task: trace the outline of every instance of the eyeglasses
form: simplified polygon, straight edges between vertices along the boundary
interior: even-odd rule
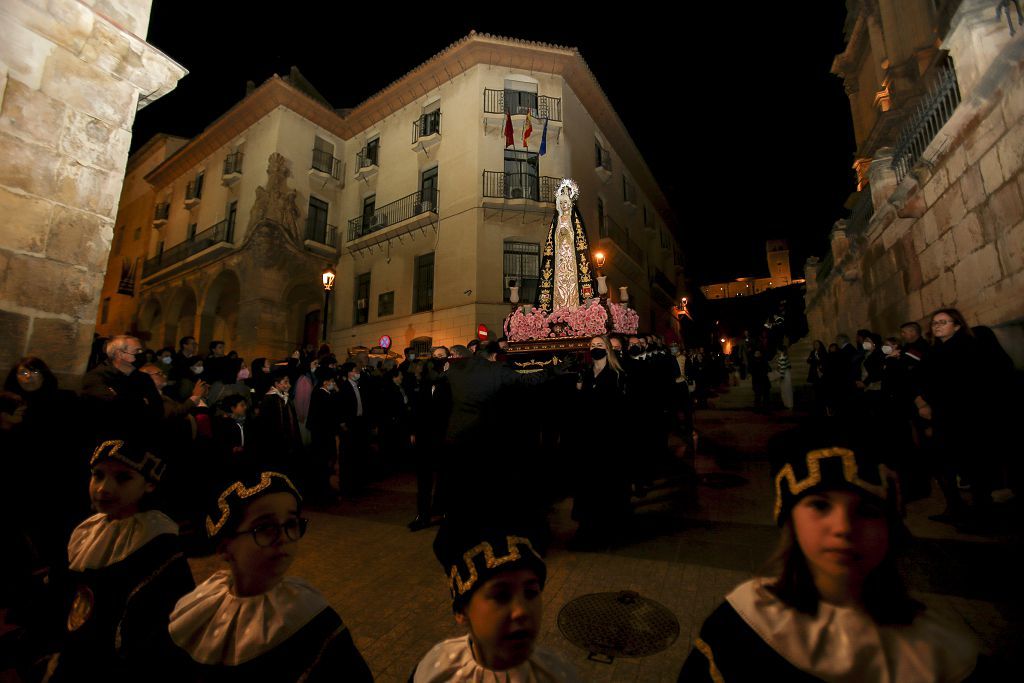
[[[42,373],[36,369],[23,368],[17,371],[17,376],[24,378],[26,378],[34,375],[38,375]]]
[[[283,531],[287,539],[292,542],[297,541],[305,535],[309,519],[294,517],[283,523],[266,522],[247,530],[236,531],[233,535],[237,536],[249,533],[258,547],[269,547],[275,545],[279,540]]]
[[[136,349],[132,350],[126,349],[121,349],[122,352],[133,356],[137,355],[142,352],[142,349]]]

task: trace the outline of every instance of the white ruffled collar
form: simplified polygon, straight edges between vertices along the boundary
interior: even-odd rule
[[[437,644],[426,654],[417,667],[414,676],[414,683],[440,683],[444,681],[464,683],[575,683],[580,680],[574,668],[553,652],[537,648],[526,661],[513,669],[502,671],[489,670],[477,663],[472,653],[469,635],[446,640]]]
[[[288,576],[268,592],[256,596],[240,597],[232,593],[233,579],[230,570],[224,569],[215,573],[205,582],[179,600],[170,616],[169,632],[175,643],[201,664],[234,666],[247,662],[283,643],[329,606],[322,594],[303,580]]]
[[[841,682],[871,680],[880,683],[938,683],[963,681],[973,670],[978,656],[978,646],[972,634],[951,619],[944,618],[933,609],[925,609],[910,625],[878,625],[862,610],[820,602],[816,617],[806,614],[787,605],[764,587],[771,580],[762,578],[744,582],[725,598],[744,621],[771,647],[794,666],[828,682]]]
[[[82,522],[72,533],[68,547],[69,569],[76,571],[104,568],[125,559],[156,537],[165,534],[178,535],[178,525],[158,509],[138,513],[123,519],[111,519],[104,513],[98,513]]]

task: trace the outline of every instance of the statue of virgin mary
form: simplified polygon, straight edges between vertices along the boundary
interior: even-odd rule
[[[593,281],[594,270],[590,258],[589,244],[582,218],[576,206],[579,190],[577,185],[572,179],[564,179],[558,189],[555,199],[556,208],[547,235],[541,261],[540,276],[536,307],[548,313],[558,309],[575,308],[594,296]]]

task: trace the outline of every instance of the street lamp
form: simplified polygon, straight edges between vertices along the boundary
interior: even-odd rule
[[[597,251],[593,254],[597,272],[598,292],[599,296],[602,300],[607,298],[608,291],[606,279],[602,270],[606,262],[606,255],[601,251]]]
[[[330,295],[336,275],[334,270],[329,264],[322,273],[322,282],[324,289],[325,295],[323,311],[322,330],[322,342],[326,343],[327,339],[329,314],[329,303]]]

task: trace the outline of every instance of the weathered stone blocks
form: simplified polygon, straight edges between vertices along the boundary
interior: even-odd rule
[[[960,179],[960,183],[961,191],[965,206],[968,211],[973,209],[985,200],[986,195],[979,166],[975,164],[969,167],[965,173]]]
[[[1000,164],[997,147],[993,146],[980,160],[979,165],[986,194],[991,194],[1004,183],[1004,178],[1002,168]]]
[[[0,214],[3,218],[3,224],[0,230],[0,248],[37,254],[41,254],[46,250],[47,232],[52,206],[50,202],[15,194],[0,188]]]
[[[1001,167],[1005,179],[1009,179],[1024,167],[1024,120],[1008,130],[996,146]]]
[[[0,148],[3,152],[0,156],[0,186],[15,189],[30,194],[45,197],[55,194],[57,169],[60,157],[54,152],[38,146],[29,144],[4,134],[0,134]]]
[[[82,265],[92,273],[105,273],[113,233],[112,222],[96,215],[57,205],[54,210],[46,251],[46,256],[51,259],[73,265]]]
[[[61,102],[27,86],[16,79],[9,80],[0,108],[0,131],[29,142],[55,149],[59,140],[64,122],[65,108]]]
[[[97,299],[102,283],[102,273],[92,277],[80,270],[69,271],[68,266],[49,259],[24,255],[13,254],[10,258],[5,279],[0,287],[0,299],[16,303],[20,309],[33,309],[40,312],[54,312],[55,301],[60,302],[61,313],[87,320],[94,320]]]
[[[54,197],[58,202],[83,209],[111,219],[115,218],[120,189],[123,182],[123,176],[113,171],[105,171],[86,166],[65,158],[57,168],[57,182]]]
[[[952,237],[956,244],[956,251],[961,259],[981,247],[985,242],[984,232],[976,212],[971,212],[953,228]]]
[[[130,145],[131,135],[129,131],[114,126],[95,118],[70,109],[67,113],[63,133],[60,137],[59,148],[62,153],[82,165],[92,166],[111,171],[121,171],[126,163],[127,151]]]
[[[988,241],[998,238],[1004,231],[1015,225],[1024,218],[1024,206],[1016,184],[1008,183],[991,196],[983,213],[983,221],[988,222],[982,226],[988,230],[987,237]]]
[[[1024,220],[1016,226],[1005,233],[997,240],[997,247],[1003,272],[1009,275],[1017,272],[1024,268]],[[1022,294],[1018,293],[1019,297],[1024,298]]]
[[[996,282],[1002,277],[1002,273],[999,261],[999,256],[994,244],[988,244],[980,249],[968,255],[957,264],[953,271],[959,289],[966,293],[975,293]]]
[[[69,386],[84,374],[91,347],[94,322],[79,322],[58,318],[44,318],[35,318],[33,322],[32,332],[28,344],[29,353],[45,358],[50,366],[64,370],[63,376],[59,377],[62,386]]]
[[[0,310],[0,367],[9,368],[23,355],[30,322],[30,318],[26,315],[10,311]]]
[[[3,38],[0,42],[0,62],[7,64],[9,76],[20,81],[32,89],[38,89],[43,82],[45,66],[49,58],[56,50],[52,42],[32,31],[12,21],[0,14],[0,20],[4,25]],[[5,5],[2,10],[10,9]]]
[[[57,50],[48,58],[42,85],[43,92],[54,97],[60,98],[72,108],[118,127],[129,129],[134,119],[137,92],[131,83],[112,79],[109,74],[63,50]]]
[[[933,244],[918,256],[921,267],[922,280],[927,283],[932,281],[938,277],[941,273],[943,268],[942,256],[940,251],[941,247],[937,244]]]

